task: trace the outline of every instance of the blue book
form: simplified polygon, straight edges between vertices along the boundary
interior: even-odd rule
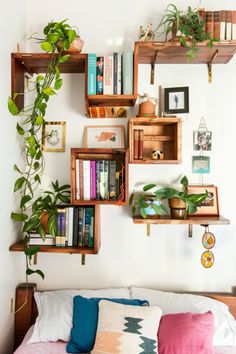
[[[133,93],[133,52],[131,51],[127,52],[123,52],[122,57],[122,75],[123,93],[125,95],[132,95]]]
[[[97,59],[96,54],[90,53],[88,55],[88,95],[96,95],[96,63]]]

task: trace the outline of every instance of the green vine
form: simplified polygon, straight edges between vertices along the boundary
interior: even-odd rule
[[[27,88],[24,93],[15,93],[12,98],[8,97],[8,108],[11,114],[20,118],[20,122],[18,121],[16,127],[18,134],[22,140],[24,145],[23,154],[24,168],[20,168],[15,164],[14,169],[19,175],[14,185],[14,192],[20,193],[19,211],[10,213],[13,220],[22,222],[23,241],[25,245],[26,265],[26,276],[36,272],[44,279],[44,275],[40,269],[35,270],[31,269],[31,262],[32,256],[38,252],[39,247],[29,247],[30,231],[34,230],[38,232],[44,240],[46,232],[40,222],[40,214],[44,205],[35,201],[35,192],[41,183],[41,180],[45,165],[43,154],[41,150],[42,128],[47,107],[50,96],[54,96],[61,87],[63,83],[60,73],[60,66],[69,59],[69,55],[63,53],[69,49],[70,45],[76,36],[76,32],[65,20],[60,22],[51,22],[43,29],[44,38],[37,38],[32,35],[30,39],[36,39],[41,45],[41,49],[52,55],[45,75],[38,74],[33,82],[31,81],[32,88]],[[15,101],[18,95],[25,95],[35,93],[35,98],[33,103],[19,110]],[[61,190],[65,194],[62,202],[69,201],[69,194],[65,191],[69,186],[65,186],[59,187],[57,180],[53,186],[57,188],[57,192]],[[55,234],[55,224],[51,231]],[[56,199],[62,201],[60,197]]]

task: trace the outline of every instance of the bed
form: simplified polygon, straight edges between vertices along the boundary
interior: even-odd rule
[[[66,343],[62,341],[42,343],[26,344],[31,335],[33,330],[33,326],[38,315],[37,308],[34,297],[34,294],[36,290],[36,284],[20,284],[16,289],[16,298],[15,307],[16,311],[15,316],[14,345],[15,350],[14,354],[35,354],[39,353],[46,354],[66,354]],[[212,299],[218,300],[228,306],[229,311],[236,320],[236,295],[229,293],[208,293],[204,292],[198,293],[194,292],[193,294],[202,295]],[[214,354],[236,354],[236,346],[214,346]],[[139,295],[142,296],[142,291]]]

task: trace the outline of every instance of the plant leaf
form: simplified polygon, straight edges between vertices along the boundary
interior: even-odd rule
[[[60,78],[56,80],[54,85],[54,89],[58,90],[59,89],[61,88],[63,82],[64,81]]]
[[[17,179],[14,185],[14,192],[18,191],[23,185],[26,181],[25,177],[21,177]]]
[[[42,75],[38,75],[36,78],[37,83],[38,82],[44,80],[44,76]]]
[[[70,55],[64,55],[60,57],[59,61],[60,63],[64,63],[65,62],[69,59]]]
[[[18,134],[23,136],[25,133],[24,129],[18,124],[20,123],[17,123],[17,128],[16,126]]]
[[[47,88],[43,89],[43,92],[47,95],[54,95],[57,93],[50,87],[45,87]]]
[[[143,218],[146,218],[147,214],[145,210],[144,209],[140,209],[140,213]]]
[[[11,218],[16,221],[23,221],[27,220],[28,216],[26,214],[20,213],[16,213],[12,212],[11,214]]]
[[[35,120],[35,124],[38,125],[42,125],[44,121],[43,117],[41,116],[37,116]]]
[[[146,185],[143,187],[143,191],[147,191],[157,186],[155,185],[157,184],[149,184],[147,185]]]
[[[24,208],[26,203],[30,201],[32,199],[30,195],[25,195],[21,198],[20,207],[22,210]]]
[[[47,52],[51,52],[53,51],[53,47],[52,44],[46,41],[45,41],[41,43],[41,49]]]
[[[129,205],[132,205],[134,200],[134,193],[131,193],[129,200]]]
[[[22,173],[19,168],[18,168],[16,164],[15,163],[13,168],[15,172],[16,170],[18,173]]]
[[[9,112],[13,115],[17,115],[19,112],[19,111],[15,103],[11,98],[12,97],[8,97],[8,108]]]

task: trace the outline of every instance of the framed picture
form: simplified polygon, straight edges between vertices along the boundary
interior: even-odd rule
[[[210,173],[210,157],[208,156],[192,156],[192,173],[197,173],[201,174]]]
[[[124,128],[123,124],[118,126],[86,126],[84,132],[84,146],[87,148],[124,148]]]
[[[205,193],[206,189],[208,192],[208,196],[206,200],[202,202],[201,206],[198,209],[196,213],[192,214],[193,216],[196,215],[215,216],[219,215],[218,194],[218,190],[216,186],[209,185],[203,186],[191,186],[191,184],[188,188],[188,192],[191,193],[197,194],[198,193]]]
[[[45,122],[42,129],[42,149],[43,151],[54,152],[64,152],[65,150],[65,142],[66,126],[66,122],[59,121],[57,122]]]
[[[196,151],[202,150],[203,151],[211,151],[212,147],[212,132],[207,130],[197,130],[193,132],[193,149]]]
[[[166,88],[164,89],[165,109],[165,113],[169,114],[176,113],[188,113],[189,111],[189,88],[187,87],[176,87],[174,88]]]

